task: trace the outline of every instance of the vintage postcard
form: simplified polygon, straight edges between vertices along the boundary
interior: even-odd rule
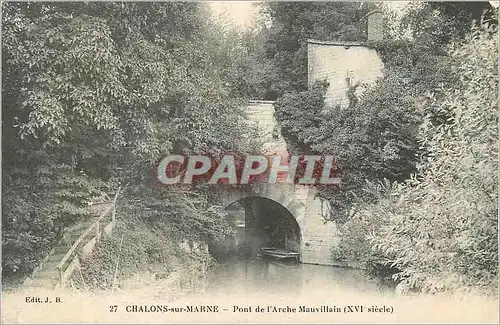
[[[2,49],[2,282],[1,323],[328,323],[499,323],[498,272],[498,2],[341,1],[97,1],[2,1],[1,39]]]

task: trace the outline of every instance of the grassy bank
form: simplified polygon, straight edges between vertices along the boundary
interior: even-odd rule
[[[148,220],[147,215],[140,207],[124,200],[118,209],[117,214],[118,218],[111,237],[104,237],[100,244],[96,246],[91,254],[85,257],[81,256],[81,269],[75,271],[69,281],[68,287],[80,291],[125,290],[131,288],[137,288],[146,283],[150,283],[156,280],[169,279],[174,290],[181,289],[189,290],[196,289],[204,276],[208,267],[213,264],[213,260],[201,241],[181,239],[167,219],[161,224],[157,223],[151,224]]]

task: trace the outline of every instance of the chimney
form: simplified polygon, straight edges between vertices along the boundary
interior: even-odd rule
[[[382,11],[376,10],[373,11],[367,14],[368,36],[368,41],[379,41],[383,39],[383,15]]]

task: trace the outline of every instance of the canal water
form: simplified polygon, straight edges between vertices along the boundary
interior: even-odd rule
[[[473,295],[455,295],[433,296],[420,294],[406,295],[397,295],[393,291],[379,287],[377,281],[369,279],[360,270],[316,265],[300,264],[295,267],[285,267],[271,263],[267,265],[257,262],[229,261],[209,271],[205,279],[199,279],[203,284],[194,291],[174,293],[173,278],[155,280],[145,274],[140,275],[142,282],[134,288],[130,286],[114,292],[81,292],[69,291],[19,292],[2,295],[2,321],[10,323],[169,323],[175,324],[188,323],[389,323],[498,323],[498,298]],[[59,297],[63,302],[59,304],[25,304],[25,296],[35,296],[54,298]],[[143,312],[131,312],[132,308],[143,308]],[[178,274],[178,279],[182,279],[183,274]]]
[[[205,290],[215,293],[232,294],[236,295],[240,294],[253,295],[279,293],[288,297],[296,297],[308,293],[315,292],[316,294],[323,293],[347,292],[363,294],[370,293],[393,293],[390,289],[381,287],[377,280],[367,278],[362,270],[319,265],[284,263],[257,259],[252,261],[236,260],[224,263],[210,271],[206,279],[207,283]]]
[[[381,286],[377,280],[371,279],[361,270],[328,266],[305,264],[284,267],[273,263],[266,264],[255,261],[248,263],[244,261],[230,261],[211,270],[206,279],[206,285],[203,290],[175,301],[176,305],[188,304],[217,305],[223,311],[206,319],[201,315],[190,315],[192,321],[208,321],[234,322],[325,323],[358,323],[443,322],[447,323],[462,322],[498,322],[498,299],[467,294],[463,295],[454,294],[450,295],[396,294],[393,289]]]

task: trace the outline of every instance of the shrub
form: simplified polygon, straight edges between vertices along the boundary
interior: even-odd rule
[[[455,44],[450,47],[450,53],[458,62],[453,68],[460,81],[455,86],[438,89],[444,96],[442,100],[434,98],[428,103],[434,111],[450,117],[442,124],[431,123],[431,114],[426,118],[420,130],[420,143],[426,150],[420,170],[415,176],[405,183],[395,187],[376,203],[362,208],[359,217],[370,221],[370,227],[376,228],[369,238],[372,247],[387,260],[385,264],[399,269],[393,278],[398,282],[398,291],[418,290],[429,292],[464,289],[479,287],[487,290],[496,287],[498,260],[498,199],[497,194],[498,178],[497,174],[498,140],[498,48],[497,31],[490,26],[489,30],[475,28],[464,44]]]
[[[119,217],[117,226],[114,230],[112,238],[104,238],[92,254],[82,260],[82,275],[78,271],[71,277],[75,287],[95,290],[110,289],[113,285],[115,271],[118,263],[117,281],[121,281],[135,274],[146,273],[154,274],[156,278],[162,278],[180,268],[189,270],[186,276],[190,276],[202,270],[212,262],[208,254],[191,254],[181,250],[179,244],[186,240],[194,242],[203,242],[200,233],[196,232],[197,223],[185,215],[180,215],[179,219],[169,217],[173,211],[163,210],[163,218],[157,220],[159,212],[143,205],[133,200],[127,200],[123,197],[117,213]],[[182,216],[185,223],[181,227],[178,223]],[[176,205],[166,198],[165,204]],[[186,229],[191,224],[191,230]]]

